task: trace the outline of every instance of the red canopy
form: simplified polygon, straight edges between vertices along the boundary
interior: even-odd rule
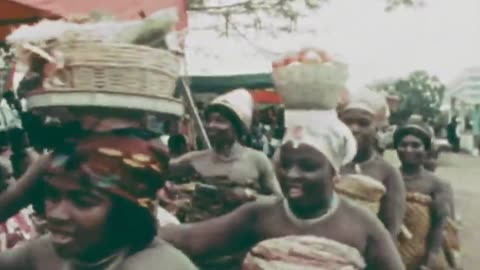
[[[0,40],[4,40],[6,36],[11,32],[11,29],[21,24],[35,22],[43,18],[56,18],[67,17],[78,14],[89,14],[93,11],[101,11],[114,16],[119,19],[139,19],[142,13],[148,16],[162,9],[176,8],[179,16],[179,23],[176,29],[181,29],[186,28],[187,24],[186,4],[184,0],[86,0],[80,0],[76,1],[68,0],[0,0]]]
[[[252,90],[251,93],[255,103],[260,104],[282,104],[282,99],[280,95],[276,92],[272,90]]]

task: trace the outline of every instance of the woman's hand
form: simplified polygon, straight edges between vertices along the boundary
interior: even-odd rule
[[[254,201],[256,198],[256,194],[253,190],[246,188],[239,187],[235,187],[227,190],[225,195],[226,201],[234,203],[242,203],[250,201]]]
[[[42,175],[46,170],[50,163],[51,159],[51,154],[46,154],[39,157],[18,180],[14,185],[10,186],[7,190],[0,194],[0,222],[5,222],[6,220],[14,215],[23,208],[31,204],[35,196],[34,192],[36,191]]]
[[[426,255],[425,260],[423,264],[420,268],[422,269],[420,270],[426,270],[437,269],[437,263],[441,255],[440,251],[438,252],[431,252]]]

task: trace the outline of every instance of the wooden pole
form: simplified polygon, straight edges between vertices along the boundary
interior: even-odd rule
[[[185,99],[186,107],[190,114],[191,114],[196,127],[198,131],[199,130],[201,138],[205,146],[209,149],[211,149],[211,145],[199,114],[193,99],[190,88],[188,84],[185,79],[186,78],[181,78],[183,93],[183,95]]]

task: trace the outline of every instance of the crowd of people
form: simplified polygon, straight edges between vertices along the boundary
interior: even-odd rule
[[[5,107],[18,114],[19,124],[5,132],[2,148],[2,174],[0,196],[0,240],[0,269],[38,270],[189,269],[215,270],[294,269],[281,267],[289,263],[304,269],[343,269],[422,270],[459,269],[457,237],[455,229],[456,216],[452,188],[436,175],[431,165],[435,158],[432,151],[435,147],[432,131],[423,121],[413,117],[394,132],[393,144],[401,163],[399,169],[383,158],[378,133],[388,119],[388,107],[384,96],[369,90],[360,90],[336,107],[325,108],[326,101],[320,101],[322,107],[294,105],[285,97],[285,107],[268,114],[268,125],[261,125],[255,115],[253,98],[247,89],[236,89],[215,98],[202,111],[204,125],[212,148],[196,150],[171,122],[165,122],[162,136],[147,129],[139,122],[136,114],[118,114],[115,110],[81,112],[69,123],[53,122],[24,110],[12,91],[4,95]],[[45,61],[31,67],[17,91],[19,99],[42,85]],[[325,100],[336,94],[330,87],[344,88],[346,79],[323,84]],[[339,259],[323,255],[334,249],[349,251]],[[323,51],[316,57],[330,63],[327,67],[337,65]],[[288,252],[283,252],[270,241],[284,245]],[[18,229],[9,229],[13,217]],[[339,189],[346,183],[353,189]],[[370,196],[374,192],[382,192],[380,197]],[[268,253],[274,258],[266,259],[262,253]],[[271,245],[272,251],[259,248]],[[28,215],[21,215],[31,206]]]
[[[133,269],[151,269],[158,261],[172,269],[195,269],[189,258],[201,269],[239,269],[246,252],[263,240],[291,235],[314,235],[334,240],[357,249],[364,258],[368,269],[405,269],[395,243],[401,232],[407,206],[407,193],[416,192],[432,197],[432,220],[424,258],[419,264],[434,270],[436,257],[444,256],[444,228],[448,218],[455,216],[451,187],[425,168],[429,150],[433,147],[432,134],[422,122],[412,121],[395,131],[394,144],[402,165],[396,168],[383,159],[377,151],[375,138],[378,120],[378,104],[373,104],[371,99],[353,99],[336,115],[321,114],[295,119],[305,123],[304,135],[287,130],[271,163],[266,154],[243,145],[242,139],[250,132],[253,109],[247,90],[236,90],[214,100],[205,110],[206,129],[212,144],[212,149],[179,154],[174,152],[171,161],[161,147],[151,148],[146,138],[135,138],[128,132],[113,131],[82,140],[47,155],[26,158],[15,149],[34,149],[26,147],[26,141],[17,142],[23,132],[10,132],[10,163],[14,169],[11,176],[18,180],[5,187],[0,195],[1,215],[3,222],[40,196],[42,208],[36,213],[46,219],[51,238],[42,237],[0,254],[1,269],[60,269],[52,267],[65,262],[60,258],[76,258],[71,263],[80,265],[70,269],[103,269],[99,265],[131,264]],[[360,174],[369,176],[385,187],[386,192],[381,201],[378,218],[336,194],[335,185],[341,175]],[[175,195],[168,202],[174,204],[181,201],[178,197],[190,182],[200,183],[190,197],[189,204],[176,213],[184,225],[166,226],[158,229],[153,215],[158,194],[153,191],[161,187],[166,180],[175,183],[162,188]],[[145,181],[139,190],[124,188],[138,185],[137,181]],[[179,250],[169,246],[166,240]]]

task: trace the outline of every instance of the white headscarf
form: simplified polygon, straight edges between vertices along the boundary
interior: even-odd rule
[[[375,119],[375,123],[378,125],[383,125],[388,119],[390,112],[387,102],[386,97],[379,93],[366,88],[351,94],[348,99],[347,103],[343,109],[345,111],[353,109],[357,109],[365,111],[373,115]]]
[[[339,119],[335,110],[286,110],[285,117],[286,133],[283,140],[283,145],[291,141],[296,148],[300,144],[306,144],[313,147],[323,154],[324,154],[338,174],[341,167],[349,163],[354,157],[357,151],[356,140],[348,127]]]

